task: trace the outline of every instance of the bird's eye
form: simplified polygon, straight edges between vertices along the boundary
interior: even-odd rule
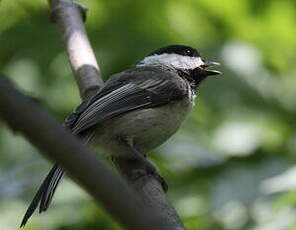
[[[193,55],[192,50],[188,50],[190,49],[186,50],[186,55],[191,56]]]

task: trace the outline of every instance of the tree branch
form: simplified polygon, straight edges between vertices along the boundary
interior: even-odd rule
[[[37,103],[18,92],[8,80],[4,77],[0,77],[0,115],[10,126],[14,131],[18,131],[25,135],[28,140],[42,151],[41,153],[55,162],[59,162],[71,177],[76,181],[100,203],[104,206],[107,211],[127,229],[132,230],[150,230],[154,229],[167,230],[175,229],[159,215],[157,210],[151,207],[143,206],[143,202],[139,195],[127,187],[125,183],[97,158],[89,149],[70,133],[66,130],[55,120],[47,115],[45,111],[41,109]]]
[[[76,81],[79,87],[81,98],[86,99],[90,97],[98,91],[103,85],[103,79],[102,81],[100,70],[83,25],[83,18],[86,19],[86,9],[75,3],[70,0],[49,0],[51,8],[51,15],[52,21],[58,24],[64,41],[66,46],[67,52],[71,66],[75,76]]]
[[[52,16],[53,21],[58,24],[64,41],[66,45],[67,51],[72,68],[76,77],[76,80],[80,90],[81,97],[84,99],[89,98],[97,92],[99,88],[103,86],[103,82],[101,78],[100,71],[95,56],[88,39],[83,25],[83,21],[86,17],[86,10],[82,7],[70,0],[49,0],[51,8]],[[117,166],[123,175],[127,177],[130,183],[140,194],[146,198],[147,205],[158,209],[161,215],[169,224],[171,230],[183,230],[185,229],[178,215],[173,207],[167,199],[161,186],[155,178],[150,176],[144,176],[136,180],[132,180],[129,176],[133,170],[137,169],[142,166],[126,161],[121,161]]]

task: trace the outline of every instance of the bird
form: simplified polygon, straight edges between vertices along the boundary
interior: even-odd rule
[[[82,102],[64,122],[64,127],[69,130],[83,142],[98,147],[112,157],[114,161],[122,159],[133,159],[142,163],[145,167],[135,171],[135,176],[152,175],[159,181],[166,192],[167,188],[166,181],[161,177],[152,163],[147,160],[146,154],[163,143],[175,133],[194,107],[197,89],[201,82],[209,76],[220,75],[220,71],[209,69],[209,67],[221,65],[217,62],[205,61],[196,49],[185,45],[169,45],[156,50],[141,59],[131,68],[111,76],[100,90],[91,98]],[[65,171],[57,162],[52,168],[44,180],[28,208],[21,222],[21,227],[25,226],[28,220],[39,205],[39,213],[46,211],[51,202],[56,189]]]

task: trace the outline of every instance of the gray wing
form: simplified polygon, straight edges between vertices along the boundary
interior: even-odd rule
[[[106,120],[130,111],[142,108],[156,107],[184,97],[186,93],[187,88],[177,75],[173,75],[164,71],[160,71],[156,73],[146,70],[125,73],[115,76],[115,79],[111,79],[101,91],[88,102],[81,105],[76,112],[64,123],[72,130],[73,134],[78,135],[99,124]]]

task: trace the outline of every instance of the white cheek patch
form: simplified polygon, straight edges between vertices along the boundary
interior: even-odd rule
[[[185,56],[177,54],[161,54],[159,55],[155,55],[144,58],[137,66],[157,65],[161,65],[173,67],[177,69],[194,69],[204,64],[204,63],[200,57],[195,57]]]

